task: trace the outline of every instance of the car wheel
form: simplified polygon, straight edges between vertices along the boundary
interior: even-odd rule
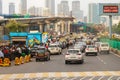
[[[87,56],[88,56],[87,52],[86,55]]]
[[[84,62],[84,60],[81,60],[80,63],[83,64]]]
[[[65,64],[68,64],[68,62],[69,61],[65,60]]]
[[[39,61],[36,57],[36,62],[38,62]]]
[[[95,56],[97,56],[97,53],[95,53]]]

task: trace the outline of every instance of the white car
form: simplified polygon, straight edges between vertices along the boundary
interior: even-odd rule
[[[62,53],[62,49],[61,48],[59,45],[60,44],[56,44],[52,43],[54,44],[50,44],[48,48],[48,50],[50,53],[51,54],[61,54]]]
[[[87,45],[87,46],[85,50],[86,57],[88,54],[94,54],[96,57],[98,53],[98,50],[96,46],[92,45]]]
[[[84,61],[84,54],[81,53],[80,49],[68,49],[67,53],[65,55],[65,64],[68,64],[70,62],[78,62],[82,64]]]
[[[100,43],[99,48],[99,53],[106,52],[109,54],[110,46],[109,48],[109,43]]]

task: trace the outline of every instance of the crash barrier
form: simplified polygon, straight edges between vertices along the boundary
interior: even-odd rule
[[[11,65],[10,59],[8,58],[3,58],[5,59],[0,58],[0,66],[2,66],[6,67]]]
[[[30,62],[31,60],[31,55],[29,54],[30,55],[25,55],[25,57],[23,57],[21,56],[20,58],[16,57],[15,60],[15,65],[18,65]]]
[[[116,49],[120,50],[120,41],[115,40],[106,38],[101,38],[100,41],[103,42],[108,42],[110,46],[111,47],[115,49]]]

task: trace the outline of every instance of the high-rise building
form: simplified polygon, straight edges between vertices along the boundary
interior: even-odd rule
[[[76,18],[77,21],[83,21],[83,12],[84,11],[80,10],[80,1],[72,1],[72,16]]]
[[[59,3],[58,6],[58,15],[65,16],[69,16],[70,14],[69,10],[68,1],[61,1],[60,5]]]
[[[47,8],[49,9],[49,16],[55,16],[55,0],[46,0],[45,4],[46,3],[45,5],[46,7]]]
[[[27,14],[27,0],[21,0],[20,9],[21,9],[21,13],[22,15]]]
[[[72,11],[79,11],[80,9],[80,1],[72,1]]]
[[[99,9],[99,4],[94,3],[90,3],[88,7],[89,11],[88,12],[88,22],[91,23],[99,24],[100,22]]]
[[[43,13],[43,8],[41,7],[37,7],[33,6],[28,9],[28,13],[31,15],[38,16],[43,16],[42,11]]]
[[[13,3],[9,3],[9,14],[15,14],[15,4]]]
[[[0,14],[2,14],[2,0],[0,0]]]

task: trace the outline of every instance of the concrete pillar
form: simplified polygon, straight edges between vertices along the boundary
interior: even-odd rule
[[[39,30],[42,34],[43,30],[43,25],[41,23],[39,26]]]
[[[68,21],[68,33],[70,33],[70,27],[72,23],[71,21]]]
[[[55,25],[55,31],[58,32],[58,24],[57,23],[53,24]]]
[[[61,25],[61,32],[63,35],[64,31],[64,22],[62,20]]]

